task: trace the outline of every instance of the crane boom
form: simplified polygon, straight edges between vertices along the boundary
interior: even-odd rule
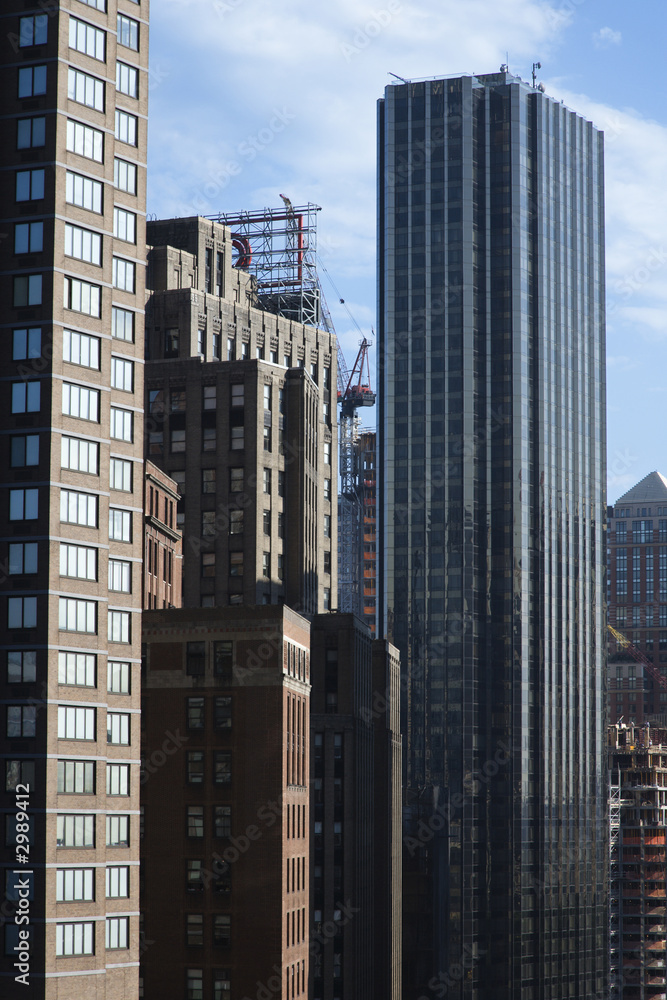
[[[607,627],[619,646],[627,650],[636,661],[642,663],[645,669],[659,685],[662,689],[667,689],[667,677],[663,676],[660,672],[636,646],[624,635],[608,623]]]

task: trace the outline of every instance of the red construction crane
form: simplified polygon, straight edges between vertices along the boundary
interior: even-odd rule
[[[610,625],[606,626],[620,647],[627,650],[632,657],[638,662],[642,663],[645,669],[658,684],[662,689],[667,689],[667,677],[662,674],[648,658],[621,633]]]
[[[377,397],[371,388],[369,358],[368,353],[371,343],[364,337],[360,343],[360,347],[351,373],[349,373],[339,344],[338,347],[338,400],[342,408],[341,412],[343,417],[352,416],[359,406],[374,406]]]

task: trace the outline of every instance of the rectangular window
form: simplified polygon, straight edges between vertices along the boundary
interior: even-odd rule
[[[63,436],[61,440],[61,468],[97,475],[99,474],[99,443]]]
[[[60,575],[75,578],[91,580],[97,580],[97,550],[94,548],[66,543],[60,543]]]
[[[203,970],[188,968],[186,971],[186,1000],[204,1000],[203,981]]]
[[[191,676],[203,676],[205,672],[205,660],[206,646],[205,642],[188,642],[186,648],[186,673]]]
[[[11,403],[11,413],[39,412],[40,408],[40,382],[36,381],[25,381],[12,384]]]
[[[130,443],[133,441],[133,412],[112,406],[110,409],[110,437],[114,439]]]
[[[215,837],[231,837],[231,806],[227,805],[214,805],[213,828],[213,833]]]
[[[331,537],[331,519],[330,515],[323,515],[323,521],[324,537]]]
[[[139,49],[139,26],[138,22],[122,14],[117,14],[117,36],[118,44],[136,51]]]
[[[7,718],[6,731],[8,739],[17,738],[33,738],[36,734],[36,706],[30,705],[9,705],[7,708],[6,720]]]
[[[90,335],[67,330],[63,330],[63,360],[69,363],[98,370],[100,366],[100,339]]]
[[[210,493],[215,494],[216,490],[216,469],[202,469],[202,493]]]
[[[118,61],[116,65],[116,87],[117,91],[132,98],[138,98],[138,70],[134,67]]]
[[[7,652],[7,682],[11,684],[18,683],[29,683],[35,681],[36,677],[36,651],[32,650],[11,650]]]
[[[130,745],[130,715],[126,713],[107,712],[107,743],[119,745]]]
[[[187,831],[187,836],[195,838],[203,838],[204,834],[204,806],[191,805],[186,807]]]
[[[214,920],[213,933],[214,944],[218,946],[229,946],[231,942],[231,937],[230,928],[231,918],[229,914],[215,914],[213,920]]]
[[[43,222],[22,223],[15,224],[14,235],[14,253],[19,254],[41,252],[43,248]]]
[[[108,588],[113,591],[131,594],[131,563],[127,561],[109,558],[108,567]]]
[[[101,214],[102,210],[103,183],[70,171],[66,171],[66,201],[70,204]]]
[[[112,264],[112,283],[115,288],[131,293],[135,292],[135,263],[117,257],[113,257]]]
[[[69,23],[69,47],[85,54],[93,58],[104,62],[106,57],[105,32],[87,23],[70,16]]]
[[[132,542],[132,527],[131,512],[120,509],[109,508],[109,539],[124,542]]]
[[[33,520],[38,518],[38,489],[33,489],[18,489],[9,491],[9,520]]]
[[[115,112],[115,139],[132,146],[137,146],[137,117],[126,112],[116,109]]]
[[[104,81],[71,67],[68,70],[68,99],[104,113],[105,102],[104,97]]]
[[[79,653],[60,651],[58,663],[58,680],[59,684],[75,686],[96,687],[96,655]]]
[[[216,451],[216,427],[204,427],[203,430],[202,451]]]
[[[263,510],[263,532],[266,536],[271,534],[271,510]]]
[[[81,922],[79,923],[56,923],[56,956],[94,955],[94,922]]]
[[[96,602],[70,598],[60,598],[59,599],[59,629],[69,631],[96,634],[97,630],[97,609]]]
[[[132,463],[122,459],[110,458],[110,488],[121,491],[132,492]]]
[[[80,1],[100,11],[105,12],[106,10],[106,0],[82,0]]]
[[[201,560],[201,577],[215,577],[215,553],[202,553]]]
[[[95,869],[57,869],[56,890],[56,900],[60,902],[77,901],[94,901],[95,897],[94,890],[94,879]]]
[[[37,542],[29,542],[27,543],[10,543],[9,548],[8,571],[9,575],[36,573],[38,568],[38,546]]]
[[[118,611],[108,611],[108,641],[118,643],[129,643],[131,640],[131,629],[130,612]]]
[[[185,429],[181,429],[173,428],[170,433],[170,449],[172,453],[185,452],[186,446]]]
[[[127,949],[129,946],[129,917],[107,917],[106,922],[105,945],[107,950],[112,950]]]
[[[102,262],[102,242],[101,235],[68,223],[65,226],[65,255],[99,266]]]
[[[64,302],[65,308],[98,318],[101,316],[101,287],[78,279],[64,277]]]
[[[231,770],[231,753],[228,752],[216,751],[214,755],[214,783],[219,784],[230,784],[232,779]]]
[[[263,491],[266,495],[271,493],[271,469],[267,468],[263,468]]]
[[[191,697],[187,699],[187,725],[189,729],[204,729],[204,699],[201,697]]]
[[[94,847],[94,831],[95,819],[94,815],[61,814],[57,815],[57,847],[76,847],[83,848]]]
[[[37,601],[36,597],[10,597],[8,600],[8,613],[7,620],[8,628],[34,628],[36,625],[37,609]]]
[[[67,120],[66,145],[67,150],[83,157],[101,163],[103,162],[104,136],[103,132],[88,125],[69,119]]]
[[[106,766],[106,794],[112,796],[128,796],[130,793],[129,778],[130,770],[130,765],[126,764],[108,764]]]
[[[58,739],[94,741],[96,737],[95,728],[95,718],[96,710],[91,708],[64,706],[58,706]]]
[[[41,357],[41,328],[19,328],[13,330],[13,343],[12,360],[23,360],[37,358]]]
[[[204,755],[203,751],[188,751],[186,756],[187,782],[190,784],[202,784],[204,779]]]
[[[93,422],[99,422],[99,391],[74,384],[62,383],[62,414]]]
[[[106,871],[106,898],[127,898],[129,895],[129,866],[107,866]]]
[[[40,200],[44,198],[45,190],[45,172],[44,168],[29,170],[19,170],[16,174],[16,202],[34,200]]]
[[[114,184],[117,189],[128,193],[135,196],[137,192],[137,168],[135,164],[116,157],[114,160]]]
[[[116,238],[130,243],[136,243],[136,214],[117,207],[114,207],[113,231]]]
[[[14,278],[13,285],[13,304],[15,308],[22,308],[27,306],[38,305],[42,303],[42,274],[34,275],[18,276]]]
[[[37,465],[39,462],[39,435],[23,435],[19,436],[12,436],[10,440],[10,465],[14,468]]]
[[[112,309],[112,337],[129,342],[134,342],[134,312],[113,306]]]
[[[324,442],[323,446],[324,450],[324,463],[330,465],[331,465],[331,442]]]
[[[107,691],[118,694],[130,694],[131,666],[130,662],[109,660],[107,667]]]
[[[215,970],[213,981],[213,1000],[231,1000],[231,974],[230,970]],[[305,982],[302,981],[301,992],[305,996]]]
[[[44,65],[38,66],[20,67],[18,73],[18,98],[24,98],[46,94],[47,74],[47,67]]]
[[[130,846],[130,817],[127,815],[107,815],[106,820],[106,847],[126,848]]]
[[[96,528],[98,523],[97,510],[98,498],[94,495],[65,490],[61,490],[60,499],[60,520],[64,523],[78,524],[83,526]]]
[[[27,47],[46,44],[47,40],[48,22],[48,14],[40,14],[21,17],[19,21],[19,47]]]
[[[43,147],[45,144],[45,117],[40,116],[36,117],[19,119],[17,122],[17,149],[34,148]]]
[[[57,786],[59,794],[95,794],[95,761],[68,761],[58,760],[57,776],[58,782]]]
[[[230,429],[230,446],[231,450],[244,450],[244,425],[239,426],[232,426]]]
[[[186,914],[186,945],[194,947],[198,946],[200,947],[204,945],[203,926],[203,914]]]
[[[232,725],[232,700],[230,696],[223,696],[221,697],[216,697],[214,703],[214,724],[216,729],[229,729]]]

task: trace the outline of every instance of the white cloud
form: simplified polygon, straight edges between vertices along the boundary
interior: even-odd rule
[[[622,36],[620,31],[615,31],[609,27],[603,27],[592,36],[595,47],[601,49],[620,45],[622,40]]]

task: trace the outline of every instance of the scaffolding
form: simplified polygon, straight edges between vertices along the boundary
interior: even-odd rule
[[[216,214],[206,217],[231,228],[234,253],[233,264],[255,277],[259,308],[305,324],[333,332],[327,310],[324,304],[316,266],[317,248],[317,214],[322,208],[312,203],[294,207],[286,196],[280,195],[285,205],[281,208]]]

